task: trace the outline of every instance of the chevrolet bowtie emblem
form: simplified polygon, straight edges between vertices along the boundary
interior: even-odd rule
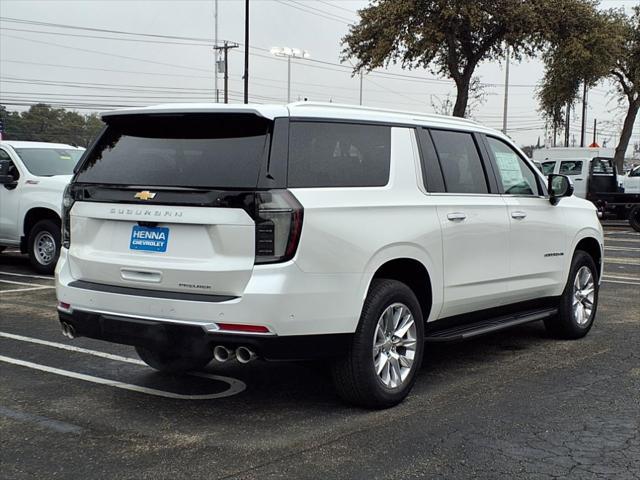
[[[156,196],[156,192],[144,191],[139,191],[141,192],[137,192],[134,196],[134,198],[142,200],[147,200],[152,199]]]

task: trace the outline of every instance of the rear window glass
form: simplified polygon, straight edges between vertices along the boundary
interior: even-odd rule
[[[592,161],[592,172],[595,174],[601,174],[610,175],[614,173],[614,169],[612,159],[600,158],[594,158]]]
[[[474,139],[470,133],[439,130],[431,130],[432,136],[442,168],[447,192],[452,193],[488,193],[488,187],[483,167]]]
[[[288,187],[352,187],[383,186],[387,184],[389,179],[390,161],[391,127],[387,126],[316,122],[292,122],[290,128],[290,136],[288,182]]]
[[[36,148],[15,148],[16,152],[32,175],[39,176],[71,175],[77,163],[84,151],[80,149],[64,149]]]
[[[582,169],[583,161],[562,161],[559,170],[559,174],[566,175],[579,175],[582,173]]]
[[[183,115],[165,115],[131,116],[108,119],[108,128],[81,167],[77,178],[77,182],[178,187],[227,188],[254,188],[257,184],[270,142],[272,122],[256,115],[238,114],[187,114]]]

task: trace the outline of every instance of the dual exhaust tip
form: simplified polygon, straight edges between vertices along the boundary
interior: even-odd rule
[[[61,324],[62,334],[66,337],[70,339],[73,339],[77,337],[75,329],[75,327],[69,323],[65,322],[61,322]]]
[[[247,347],[243,346],[238,347],[234,350],[233,350],[221,345],[219,345],[214,347],[213,351],[215,360],[222,363],[235,358],[242,364],[246,364],[257,358],[257,356],[255,352]]]

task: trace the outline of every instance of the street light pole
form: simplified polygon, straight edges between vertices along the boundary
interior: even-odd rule
[[[245,44],[244,67],[244,103],[247,104],[249,96],[248,92],[249,86],[249,51],[250,47],[249,38],[249,0],[245,0]]]
[[[309,53],[305,50],[295,49],[297,48],[281,47],[274,47],[269,50],[272,54],[278,57],[287,57],[287,102],[290,103],[291,101],[291,58],[301,58],[305,59],[310,57]]]

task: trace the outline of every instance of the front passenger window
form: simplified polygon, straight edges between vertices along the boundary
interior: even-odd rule
[[[498,179],[501,183],[505,194],[518,195],[538,195],[538,186],[535,173],[532,170],[524,161],[517,152],[504,142],[496,138],[491,137],[487,137],[488,142],[494,156],[496,162],[498,173]]]

